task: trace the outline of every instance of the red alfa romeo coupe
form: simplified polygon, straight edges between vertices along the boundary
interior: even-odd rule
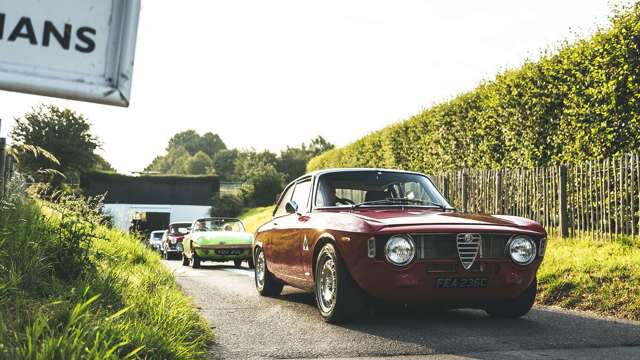
[[[532,307],[536,293],[536,273],[545,253],[546,233],[541,225],[533,221],[513,216],[465,214],[453,209],[427,176],[413,172],[373,169],[331,169],[307,174],[290,183],[281,195],[271,220],[257,230],[254,241],[255,279],[257,290],[262,296],[278,296],[285,284],[314,293],[321,316],[328,322],[345,321],[360,310],[368,297],[399,304],[430,304],[456,308],[482,308],[491,316],[518,317],[525,315]]]

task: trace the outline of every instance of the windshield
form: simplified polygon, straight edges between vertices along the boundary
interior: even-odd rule
[[[241,221],[237,219],[200,219],[202,220],[197,220],[194,227],[194,231],[219,231],[240,232],[244,232],[245,230],[243,225]]]
[[[370,206],[408,206],[436,206],[449,208],[450,206],[426,176],[418,174],[411,173],[376,171],[344,171],[324,174],[319,177],[315,203],[315,207],[349,207],[359,204]]]
[[[154,240],[161,240],[163,236],[164,232],[165,231],[161,231],[159,232],[152,232],[151,235],[151,239]]]
[[[189,229],[190,224],[186,223],[182,223],[180,224],[172,224],[170,227],[169,231],[171,234],[178,235],[185,235],[189,233]]]

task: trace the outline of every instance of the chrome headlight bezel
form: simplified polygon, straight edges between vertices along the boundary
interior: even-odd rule
[[[538,250],[535,242],[529,236],[523,235],[514,235],[509,241],[507,245],[507,251],[512,261],[517,265],[526,266],[532,263],[536,258],[538,254]],[[522,250],[522,246],[529,246],[529,252],[528,257],[524,258],[518,258],[514,253],[519,250]]]
[[[416,248],[415,241],[408,235],[403,234],[401,235],[392,235],[387,241],[384,248],[385,253],[385,257],[388,262],[396,266],[401,267],[406,266],[414,260],[416,256]],[[394,255],[392,247],[395,246],[401,245],[404,244],[409,250],[409,254],[402,259],[391,259]]]

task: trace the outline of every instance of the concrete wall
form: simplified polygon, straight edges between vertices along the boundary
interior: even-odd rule
[[[124,230],[128,230],[132,216],[136,212],[159,212],[170,213],[170,222],[191,222],[197,218],[208,217],[210,208],[209,206],[185,205],[163,205],[141,204],[104,204],[104,212],[112,217],[114,226]]]

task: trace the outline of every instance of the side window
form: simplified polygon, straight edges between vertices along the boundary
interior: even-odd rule
[[[292,198],[292,200],[296,202],[300,212],[306,212],[308,208],[309,195],[311,188],[311,179],[296,184],[294,192]]]
[[[281,200],[276,209],[273,216],[276,217],[282,216],[287,214],[285,208],[286,204],[291,198],[292,193],[295,186],[293,185],[288,188],[287,188],[285,192],[281,198]]]

